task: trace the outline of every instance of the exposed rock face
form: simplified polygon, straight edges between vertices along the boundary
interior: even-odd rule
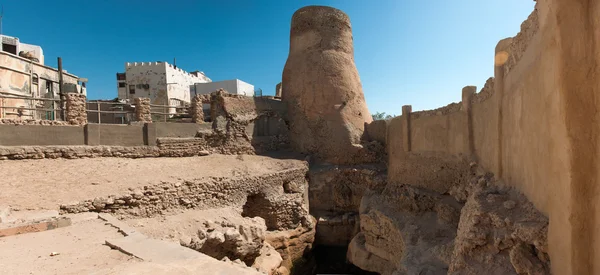
[[[315,238],[316,221],[312,218],[308,220],[307,225],[300,226],[295,229],[282,231],[267,232],[266,241],[268,243],[279,252],[283,259],[282,266],[289,271],[295,261],[301,258],[312,248]]]
[[[511,188],[502,187],[501,183],[494,182],[493,175],[479,170],[475,164],[471,164],[471,178],[465,178],[462,173],[457,173],[448,180],[461,180],[445,192],[440,192],[437,185],[432,185],[426,182],[436,180],[431,177],[418,186],[390,183],[381,191],[367,191],[362,199],[360,211],[360,232],[354,238],[349,247],[348,258],[351,262],[365,270],[386,274],[549,274],[549,262],[547,241],[548,219],[539,212],[533,206],[523,195]],[[461,164],[456,164],[459,171]]]
[[[533,206],[523,195],[513,190],[489,183],[480,182],[474,186],[466,203],[463,208],[456,238],[452,262],[448,274],[480,274],[484,271],[488,274],[550,274],[547,237],[548,225],[548,219],[537,210]]]
[[[313,154],[317,157],[336,164],[349,164],[373,161],[374,156],[359,144],[364,131],[364,124],[373,121],[367,108],[359,76],[354,61],[353,53],[352,33],[349,17],[341,11],[330,7],[316,6],[309,6],[300,9],[293,15],[290,36],[290,52],[283,73],[282,88],[284,92],[281,99],[287,104],[291,132],[290,139],[292,146],[301,152]]]

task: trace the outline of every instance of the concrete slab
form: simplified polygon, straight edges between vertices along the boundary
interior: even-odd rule
[[[190,259],[200,259],[202,256],[209,257],[198,252],[175,243],[147,238],[141,235],[136,235],[127,237],[109,240],[106,240],[106,244],[112,248],[117,249],[127,254],[141,259],[147,261],[161,263],[170,263],[174,261]]]
[[[46,231],[71,225],[71,219],[64,217],[60,217],[56,218],[51,218],[46,220],[38,221],[27,223],[19,223],[15,224],[11,223],[5,224],[0,224],[0,237],[4,237],[22,234],[29,233]]]
[[[97,214],[99,219],[100,219],[106,222],[106,224],[111,226],[117,229],[121,233],[125,236],[129,236],[138,235],[142,236],[144,235],[140,233],[125,223],[119,220],[113,216],[109,214],[105,213],[99,213],[101,214]]]
[[[53,218],[57,218],[59,216],[59,212],[56,210],[38,210],[16,211],[10,211],[10,209],[8,213],[5,217],[2,222],[3,223],[19,224],[23,223],[29,223],[46,220]]]
[[[100,218],[99,217],[98,213],[90,212],[85,212],[83,213],[72,214],[68,214],[60,215],[70,219],[71,219],[72,223],[72,224],[76,224],[92,220],[96,220]]]

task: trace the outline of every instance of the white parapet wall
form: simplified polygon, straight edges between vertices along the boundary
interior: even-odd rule
[[[209,94],[219,89],[223,89],[232,94],[236,94],[248,96],[254,96],[254,86],[238,79],[229,80],[221,81],[206,83],[196,83],[194,91],[192,91],[192,97],[196,94]]]

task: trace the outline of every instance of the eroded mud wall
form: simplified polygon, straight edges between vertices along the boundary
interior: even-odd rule
[[[389,155],[389,182],[401,181],[407,156],[429,152],[460,154],[478,163],[506,183],[517,188],[541,211],[550,218],[548,242],[553,274],[594,274],[600,271],[600,232],[597,192],[598,170],[598,135],[600,131],[596,116],[600,101],[597,95],[600,89],[598,65],[600,60],[597,32],[600,28],[600,4],[590,1],[538,0],[535,10],[522,26],[521,32],[513,38],[500,41],[495,52],[495,74],[478,93],[471,98],[471,115],[460,116],[464,104],[456,104],[457,109],[445,113],[444,109],[403,115],[392,120],[388,126],[387,143]]]

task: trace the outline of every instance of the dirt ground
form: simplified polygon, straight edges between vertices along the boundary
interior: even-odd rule
[[[129,189],[164,182],[171,182],[208,177],[235,177],[259,175],[301,166],[303,162],[298,160],[288,159],[278,159],[265,156],[257,156],[212,155],[203,157],[175,158],[156,158],[134,159],[117,158],[63,159],[52,159],[9,161],[0,161],[0,203],[19,209],[58,209],[59,205],[97,197],[123,193]]]
[[[124,237],[117,230],[98,219],[94,219],[80,222],[63,228],[39,232],[0,238],[0,274],[85,274],[93,270],[103,269],[122,264],[139,262],[139,260],[104,245],[106,239]],[[53,252],[60,253],[55,256],[49,256]]]

